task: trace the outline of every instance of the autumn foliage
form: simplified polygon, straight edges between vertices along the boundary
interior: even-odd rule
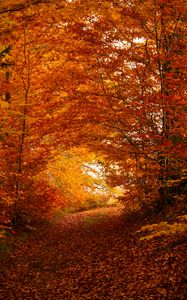
[[[89,197],[89,189],[93,192],[94,186],[101,185],[101,189],[108,189],[120,186],[125,190],[123,201],[135,207],[141,206],[160,198],[167,203],[174,193],[184,193],[186,182],[186,130],[185,126],[186,116],[186,57],[185,53],[186,43],[186,12],[182,0],[172,1],[151,0],[141,1],[56,1],[3,1],[0,7],[1,41],[0,52],[0,106],[1,122],[0,135],[1,201],[2,221],[23,211],[29,215],[33,208],[38,215],[50,214],[54,206],[62,206],[69,201],[75,201],[76,187],[81,187],[76,191],[79,204]],[[103,166],[103,177],[96,183],[82,172],[84,164],[91,162],[89,154],[94,158],[94,163]],[[72,161],[64,165],[63,173],[55,164],[60,164],[60,156],[75,148],[85,149],[85,161],[79,152],[80,162]],[[51,167],[64,188],[52,184],[49,174]],[[68,187],[69,180],[75,184]],[[38,176],[44,176],[39,181]],[[84,189],[91,184],[91,188]]]
[[[0,299],[52,299],[56,300],[85,299],[145,299],[186,300],[186,229],[187,155],[186,148],[187,136],[186,119],[187,103],[186,74],[187,58],[186,54],[187,14],[186,0],[2,0],[0,4],[0,271]]]

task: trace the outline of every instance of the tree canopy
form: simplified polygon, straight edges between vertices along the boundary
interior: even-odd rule
[[[159,196],[169,202],[174,189],[178,191],[186,181],[186,78],[186,9],[183,0],[107,1],[92,0],[66,1],[45,0],[15,1],[1,1],[0,8],[0,115],[1,119],[0,136],[0,153],[1,219],[14,218],[20,210],[25,213],[36,206],[40,214],[56,205],[60,207],[70,198],[69,193],[78,188],[80,202],[84,200],[89,190],[84,188],[90,184],[91,191],[97,184],[110,190],[119,186],[124,190],[124,202],[139,205],[152,201]],[[104,169],[104,177],[94,181],[82,171],[83,164],[91,167],[93,161]],[[62,189],[50,181],[49,170],[58,175]],[[46,195],[47,201],[38,204],[37,197],[41,198],[41,185],[44,192],[49,191]],[[73,157],[67,161],[66,155]]]

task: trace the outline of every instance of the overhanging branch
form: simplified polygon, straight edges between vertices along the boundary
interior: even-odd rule
[[[30,6],[40,4],[47,3],[51,3],[55,1],[51,0],[29,0],[31,1],[25,0],[27,1],[20,1],[20,3],[12,4],[11,4],[7,6],[5,5],[0,8],[0,15],[5,14],[3,13],[14,12],[19,11],[25,9]]]

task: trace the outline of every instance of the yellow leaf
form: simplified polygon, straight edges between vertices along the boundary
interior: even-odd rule
[[[9,103],[5,101],[0,100],[0,107],[3,109],[8,109],[9,107]]]
[[[116,11],[112,11],[111,14],[112,18],[115,20],[119,20],[121,18],[121,14],[120,13]]]
[[[109,80],[111,79],[105,79],[107,80],[103,80],[103,81],[107,87],[112,88],[118,86],[118,83],[115,81]]]
[[[65,98],[68,97],[68,93],[66,92],[62,92],[60,95]]]

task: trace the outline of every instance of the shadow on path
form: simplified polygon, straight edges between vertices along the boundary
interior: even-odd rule
[[[79,300],[86,299],[95,300],[108,299],[112,300],[123,299],[156,299],[185,299],[185,276],[184,259],[182,246],[170,251],[157,251],[160,241],[141,243],[136,234],[139,225],[135,223],[128,224],[122,215],[122,208],[115,208],[99,209],[81,213],[70,214],[57,222],[54,222],[40,234],[31,236],[25,241],[20,242],[14,251],[9,254],[8,258],[2,265],[2,271],[0,299],[5,300],[21,299],[52,300]]]

